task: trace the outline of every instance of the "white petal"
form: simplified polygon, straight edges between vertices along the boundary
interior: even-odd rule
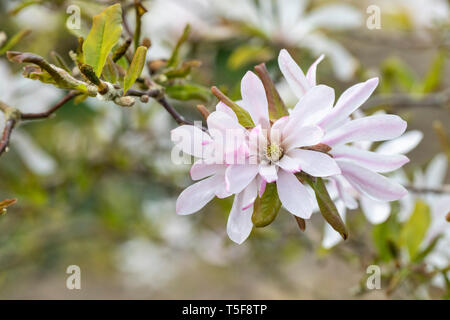
[[[374,200],[368,197],[363,196],[360,200],[362,210],[369,222],[373,224],[378,224],[382,223],[387,220],[390,214],[391,210],[390,203],[381,201]]]
[[[381,141],[395,138],[401,135],[406,130],[407,123],[399,117],[395,115],[374,115],[350,121],[342,126],[328,133],[323,139],[322,143],[333,146],[350,142],[361,141]]]
[[[277,189],[280,200],[283,206],[291,213],[301,218],[305,219],[309,219],[312,214],[313,210],[313,202],[311,196],[304,185],[296,178],[294,174],[286,172],[287,171],[280,170],[278,176],[277,185]]]
[[[324,233],[322,241],[322,247],[326,249],[329,249],[333,247],[343,240],[341,235],[331,227],[331,225],[326,222],[325,221],[324,229]],[[345,206],[342,201],[337,201],[336,203],[336,207],[343,221],[345,222],[346,214],[346,210]]]
[[[243,193],[242,200],[242,210],[246,210],[250,207],[252,207],[256,199],[258,194],[258,190],[257,179],[253,179],[251,183],[241,192]]]
[[[378,78],[372,78],[363,83],[359,83],[351,87],[344,92],[337,101],[336,105],[328,115],[322,120],[319,123],[320,126],[327,129],[331,129],[342,123],[346,119],[366,101],[374,91],[378,84]]]
[[[289,151],[288,155],[298,161],[302,170],[303,171],[313,176],[318,177],[325,177],[340,174],[341,170],[334,159],[328,155],[320,152],[309,150],[297,149]]]
[[[349,182],[354,187],[359,191],[376,200],[385,201],[392,201],[397,200],[403,197],[408,193],[403,186],[379,174],[359,166],[343,160],[337,160],[338,164],[340,167],[344,176]]]
[[[217,177],[213,176],[206,179],[200,181],[190,186],[183,191],[178,198],[176,204],[176,210],[177,214],[184,215],[191,214],[199,210],[205,206],[209,202],[214,198],[215,194],[216,186],[220,183],[217,178]]]
[[[260,124],[264,128],[268,127],[269,122],[268,109],[268,104],[266,95],[264,87],[261,81],[257,75],[252,72],[248,71],[243,78],[241,82],[241,93],[243,102],[251,116],[255,125]]]
[[[306,77],[311,86],[316,86],[316,73],[318,64],[324,59],[325,55],[321,54],[319,57],[310,67],[307,72]]]
[[[171,131],[171,140],[184,152],[195,157],[202,158],[206,155],[207,149],[208,144],[211,144],[212,140],[210,136],[199,128],[195,126],[189,125],[183,125],[176,128]]]
[[[442,153],[435,156],[430,163],[427,168],[425,173],[426,185],[429,188],[439,188],[443,183],[445,179],[447,170],[448,163],[448,159],[445,154]]]
[[[409,160],[406,156],[398,154],[399,155],[389,155],[381,154],[374,152],[363,150],[359,148],[352,147],[344,145],[342,145],[333,148],[330,152],[335,159],[342,159],[350,161],[363,167],[373,171],[382,173],[389,172],[396,170],[401,167],[405,164],[409,162]]]
[[[286,152],[292,149],[307,146],[312,146],[320,143],[323,137],[324,133],[320,127],[316,126],[296,126],[291,131],[287,132],[283,131],[284,138],[282,142],[282,146],[285,152]]]
[[[409,152],[415,148],[419,144],[423,138],[423,133],[418,130],[412,130],[407,132],[406,132],[400,137],[383,143],[378,146],[376,150],[377,153],[386,154],[405,154]]]
[[[241,244],[247,239],[251,232],[253,227],[253,224],[251,219],[253,211],[253,206],[252,206],[245,210],[242,210],[243,205],[243,193],[241,192],[235,196],[234,202],[228,218],[227,227],[227,233],[230,239],[238,244]]]
[[[353,210],[357,208],[358,204],[356,200],[357,192],[348,182],[342,175],[337,175],[329,178],[334,181],[336,185],[337,192],[340,198],[348,209]]]
[[[277,164],[280,167],[284,170],[288,172],[293,173],[299,172],[301,171],[301,167],[299,162],[298,159],[293,158],[291,157],[287,154],[285,154],[280,160]]]
[[[294,108],[290,115],[290,121],[285,130],[287,131],[291,130],[292,125],[309,124],[315,124],[332,110],[335,97],[334,89],[325,85],[319,85],[310,89],[299,101]]]
[[[239,193],[250,184],[257,174],[258,172],[258,165],[230,165],[226,170],[225,174],[225,178],[226,188],[229,192],[234,193]]]
[[[277,180],[277,168],[275,165],[271,164],[260,164],[259,167],[259,173],[266,182],[269,183],[273,182]]]
[[[286,50],[282,49],[280,52],[278,59],[279,66],[282,73],[289,85],[295,95],[299,98],[303,96],[311,87],[302,70],[301,69]]]
[[[204,159],[198,159],[192,166],[190,170],[190,174],[192,179],[195,180],[199,180],[205,178],[214,174],[219,170],[221,170],[224,166],[225,165],[207,163]]]

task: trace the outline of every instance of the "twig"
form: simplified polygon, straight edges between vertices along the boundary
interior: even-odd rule
[[[450,194],[450,185],[444,185],[440,188],[433,188],[419,187],[409,186],[405,186],[405,188],[414,193],[422,194],[426,193],[443,194]]]
[[[73,99],[75,97],[81,93],[75,91],[71,91],[59,101],[52,107],[48,110],[44,112],[38,113],[22,113],[21,115],[21,119],[24,120],[35,120],[47,118],[55,112],[69,101]]]
[[[2,155],[6,150],[9,144],[11,134],[16,124],[16,120],[12,119],[6,121],[1,140],[0,141],[0,155]]]
[[[170,105],[165,97],[160,97],[162,98],[157,99],[157,102],[165,108],[166,110],[174,119],[179,125],[184,125],[182,124],[189,125],[194,125],[193,121],[187,120],[181,115]]]
[[[387,105],[392,106],[398,108],[421,107],[445,107],[450,108],[450,90],[446,90],[438,93],[433,93],[420,97],[415,96],[410,94],[400,94],[381,95],[375,96],[370,99],[363,105],[363,109],[370,109],[370,108],[382,105]]]

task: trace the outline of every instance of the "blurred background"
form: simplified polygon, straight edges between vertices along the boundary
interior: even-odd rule
[[[55,117],[37,122],[24,123],[14,131],[9,151],[0,157],[0,199],[17,198],[19,202],[0,217],[0,298],[101,299],[368,299],[445,298],[445,283],[413,279],[399,283],[394,290],[364,290],[367,266],[375,262],[380,264],[383,273],[395,270],[395,262],[382,258],[381,248],[377,245],[375,228],[358,209],[346,214],[351,238],[328,249],[322,245],[324,219],[317,213],[307,223],[306,232],[301,232],[292,216],[282,211],[273,224],[263,229],[256,229],[243,245],[235,245],[226,235],[226,222],[232,199],[214,200],[198,214],[178,217],[175,213],[175,201],[180,192],[191,183],[188,166],[173,165],[170,158],[172,148],[169,133],[177,124],[157,102],[137,103],[131,110],[91,98],[79,103],[72,102],[60,109]],[[318,82],[334,87],[337,96],[353,84],[374,76],[380,77],[380,87],[363,108],[368,114],[382,109],[399,115],[408,121],[408,130],[419,130],[424,134],[421,143],[408,155],[412,161],[404,168],[408,178],[425,169],[437,154],[450,156],[450,125],[449,2],[445,0],[304,1],[300,0],[252,1],[155,0],[142,2],[148,11],[143,17],[142,33],[153,41],[147,57],[151,60],[168,58],[186,24],[190,24],[193,33],[181,50],[184,58],[200,60],[203,64],[191,73],[189,80],[207,87],[218,85],[234,98],[238,98],[240,80],[246,71],[265,61],[287,105],[294,106],[295,100],[281,79],[276,60],[280,48],[288,48],[304,71],[322,52],[327,56],[318,68]],[[77,49],[77,36],[85,36],[89,30],[92,17],[108,5],[119,2],[127,9],[134,1],[89,1],[40,0],[38,1],[0,1],[0,30],[9,38],[26,29],[32,30],[13,50],[33,52],[51,60],[53,50],[69,62],[68,51]],[[0,100],[27,112],[44,111],[65,94],[62,90],[22,77],[20,65],[10,63],[3,54],[0,58]],[[203,102],[212,111],[214,98],[202,95],[193,100],[172,99],[171,103],[188,119],[201,120],[195,105]],[[70,264],[81,267],[81,290],[68,290],[66,269]],[[79,30],[66,28],[70,5],[80,8],[81,24]],[[136,24],[133,10],[124,10],[129,26]],[[450,176],[444,170],[440,174],[444,185],[450,184]],[[383,289],[393,285],[383,280]],[[391,209],[398,212],[398,202]],[[448,254],[443,263],[449,265]]]

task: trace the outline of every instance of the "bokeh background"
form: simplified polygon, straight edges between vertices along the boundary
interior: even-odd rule
[[[175,201],[181,190],[190,184],[189,166],[175,166],[170,159],[172,146],[169,133],[177,124],[157,103],[138,103],[130,110],[89,98],[80,104],[69,103],[50,119],[24,124],[14,131],[9,151],[0,158],[0,199],[18,198],[19,202],[0,218],[0,298],[139,299],[169,298],[200,299],[373,299],[442,298],[442,288],[430,286],[425,291],[404,284],[388,295],[385,290],[361,290],[367,267],[378,253],[373,241],[373,227],[359,210],[348,213],[350,239],[329,250],[322,248],[323,220],[318,213],[307,224],[306,232],[300,232],[293,217],[284,212],[267,228],[255,230],[244,244],[238,246],[228,239],[225,230],[231,199],[215,200],[199,213],[189,216],[176,216]],[[202,61],[202,66],[193,72],[191,80],[206,86],[218,85],[234,97],[239,96],[239,82],[245,71],[262,62],[266,63],[288,105],[294,104],[277,68],[276,57],[281,48],[287,47],[305,71],[321,52],[327,56],[318,69],[318,81],[336,88],[337,95],[353,84],[378,75],[381,83],[376,93],[378,98],[395,96],[397,100],[382,100],[381,108],[406,118],[409,130],[421,130],[425,138],[409,155],[411,162],[404,168],[408,172],[425,167],[436,154],[449,152],[442,135],[450,135],[450,114],[449,110],[450,66],[448,59],[450,44],[448,1],[397,0],[345,1],[184,1],[143,1],[149,12],[144,16],[143,31],[152,41],[149,59],[167,58],[187,22],[192,26],[192,36],[183,49],[183,57]],[[35,52],[49,59],[53,50],[69,61],[68,52],[76,48],[78,35],[86,35],[92,16],[108,5],[118,1],[41,1],[22,7],[23,1],[0,1],[0,30],[9,36],[28,28],[33,31],[16,46],[14,50]],[[0,99],[23,110],[36,112],[45,110],[65,93],[60,90],[22,77],[20,67],[0,55]],[[82,290],[66,289],[66,268],[70,265],[81,266]],[[201,119],[195,108],[198,101],[173,101],[174,106],[189,119]],[[81,8],[81,30],[69,30],[66,26],[70,4]],[[366,23],[372,12],[366,12],[372,4],[381,10],[381,29],[369,29]],[[380,109],[380,103],[371,103],[364,110]],[[211,110],[215,100],[211,97],[206,104]],[[134,15],[130,11],[129,22],[133,27]],[[125,6],[133,1],[121,1]],[[444,183],[450,183],[448,173]]]

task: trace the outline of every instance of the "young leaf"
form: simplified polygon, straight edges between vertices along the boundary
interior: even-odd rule
[[[183,84],[178,84],[170,86],[165,87],[165,91],[171,98],[179,100],[191,100],[196,99],[194,100],[208,101],[210,97],[210,94],[208,89],[204,87],[194,84],[185,83]]]
[[[315,193],[316,197],[321,213],[324,218],[332,227],[335,230],[341,235],[344,240],[346,240],[348,236],[348,232],[344,223],[340,216],[338,211],[328,192],[324,183],[321,178],[316,178],[314,182],[310,177],[303,177],[313,189]]]
[[[384,222],[373,227],[372,235],[374,244],[378,252],[378,255],[381,260],[387,262],[396,257],[397,251],[397,246],[400,230],[400,225],[396,218],[391,217]]]
[[[141,47],[138,47],[126,74],[124,80],[124,87],[123,85],[124,94],[128,91],[138,78],[142,72],[143,68],[144,68],[147,50],[147,48],[143,46],[139,46]]]
[[[412,261],[415,259],[421,244],[425,236],[427,230],[430,224],[430,209],[427,204],[422,201],[417,201],[414,210],[411,215],[409,219],[402,228],[400,237],[401,243],[407,247],[410,259]]]
[[[17,199],[5,199],[7,200],[0,201],[0,215],[6,213],[7,208],[10,206],[14,205],[17,201]]]
[[[443,72],[445,69],[445,64],[447,57],[447,53],[442,51],[443,52],[439,52],[433,61],[431,66],[422,84],[422,92],[427,93],[431,92],[437,88],[440,84],[442,80]]]
[[[85,63],[92,66],[97,76],[100,77],[108,55],[114,46],[119,41],[122,31],[122,10],[120,4],[116,4],[107,8],[103,12],[93,17],[93,24],[92,28],[83,44],[84,62]]]
[[[15,35],[0,48],[0,56],[4,54],[12,48],[25,37],[32,32],[30,31],[32,30],[27,29],[20,32]]]
[[[218,88],[214,86],[211,88],[211,92],[222,102],[232,109],[236,115],[241,125],[247,128],[251,128],[255,126],[253,121],[249,113],[244,109],[234,102],[218,89]]]
[[[190,26],[188,23],[185,28],[174,49],[171,56],[168,61],[167,64],[168,67],[175,67],[178,65],[179,59],[179,51],[182,44],[187,41],[190,31]]]
[[[266,185],[266,189],[264,193],[261,198],[257,198],[254,204],[254,208],[252,216],[252,222],[255,227],[264,227],[268,225],[273,222],[277,215],[281,207],[281,202],[279,199],[276,186],[276,183],[270,183]]]
[[[273,54],[272,50],[268,47],[260,45],[250,44],[244,44],[235,49],[228,59],[227,64],[228,67],[233,70],[236,70],[245,66],[252,63],[258,63],[263,61],[267,61],[273,58]]]

